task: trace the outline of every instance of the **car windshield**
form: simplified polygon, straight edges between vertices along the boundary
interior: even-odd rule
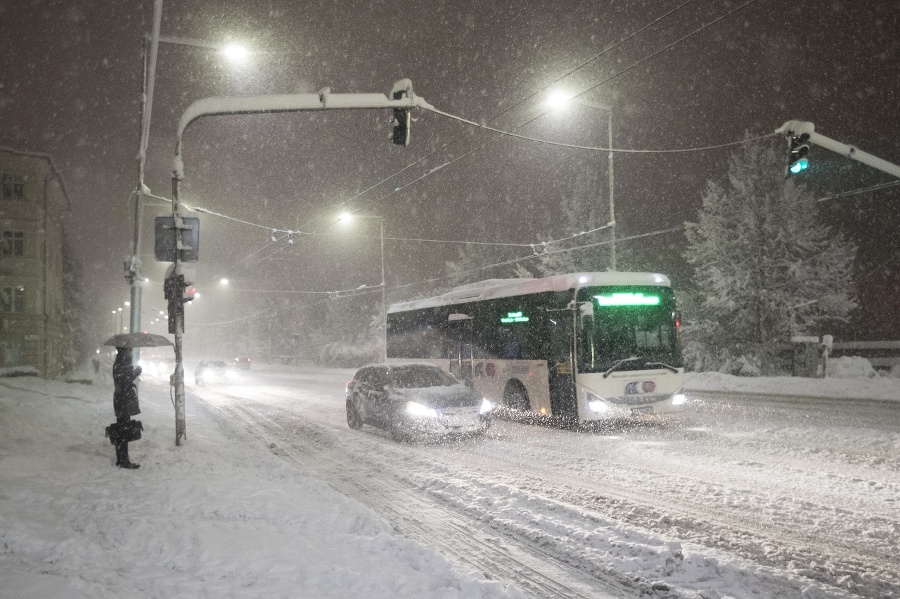
[[[418,388],[442,386],[451,386],[459,382],[449,374],[436,367],[412,365],[408,366],[395,367],[392,370],[391,378],[393,386],[400,388]]]

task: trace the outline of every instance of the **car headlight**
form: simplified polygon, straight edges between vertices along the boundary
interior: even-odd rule
[[[672,405],[683,405],[686,401],[686,395],[682,393],[677,393],[672,396]]]
[[[587,393],[587,400],[588,406],[591,411],[600,413],[608,411],[609,407],[608,404],[595,395],[591,393]]]
[[[409,415],[417,417],[426,417],[437,418],[438,414],[437,411],[422,404],[415,402],[408,402],[406,405],[406,410]]]
[[[479,408],[479,414],[482,415],[489,413],[493,410],[493,404],[488,400],[483,398]]]

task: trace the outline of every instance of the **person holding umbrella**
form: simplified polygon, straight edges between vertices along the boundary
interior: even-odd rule
[[[116,450],[116,466],[127,469],[136,469],[140,466],[130,461],[128,454],[128,442],[141,439],[142,425],[140,421],[134,421],[130,418],[140,413],[136,381],[142,371],[141,366],[134,366],[132,360],[132,349],[138,347],[154,347],[173,344],[164,337],[140,332],[115,335],[106,341],[103,345],[116,347],[117,353],[113,366],[114,393],[113,406],[117,422],[107,427],[106,432]]]
[[[128,454],[128,441],[137,440],[134,435],[135,426],[140,427],[140,422],[131,420],[131,416],[140,414],[136,382],[142,371],[141,366],[132,366],[132,349],[124,347],[117,347],[117,353],[113,366],[114,395],[113,404],[116,422],[115,432],[109,436],[116,449],[116,465],[121,468],[130,469],[137,469],[140,465],[130,462]]]

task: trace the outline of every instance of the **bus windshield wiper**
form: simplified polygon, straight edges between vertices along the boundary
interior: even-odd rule
[[[661,362],[648,362],[645,366],[660,366],[671,371],[671,372],[675,373],[679,372],[677,368],[665,363]]]
[[[642,359],[633,355],[632,357],[625,358],[618,361],[605,371],[602,376],[606,378],[613,372],[625,363]]]

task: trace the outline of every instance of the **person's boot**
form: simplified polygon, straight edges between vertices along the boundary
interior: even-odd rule
[[[127,445],[120,443],[115,445],[116,453],[116,466],[121,467],[128,463],[128,458]]]
[[[128,443],[122,443],[116,446],[117,460],[116,465],[121,468],[130,469],[136,469],[140,467],[140,465],[129,461],[128,450]]]

